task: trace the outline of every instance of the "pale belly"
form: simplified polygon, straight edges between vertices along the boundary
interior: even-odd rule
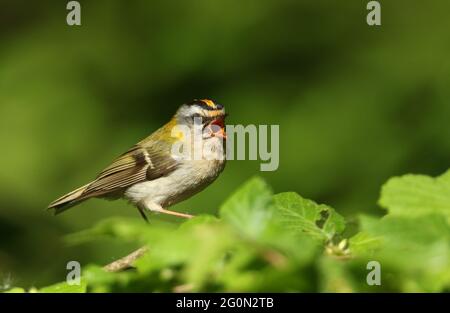
[[[136,204],[149,201],[153,202],[165,208],[166,208],[188,198],[198,192],[202,190],[215,180],[223,169],[225,165],[225,160],[199,160],[195,161],[187,161],[170,174],[153,180],[140,183],[133,185],[125,191],[125,198]]]

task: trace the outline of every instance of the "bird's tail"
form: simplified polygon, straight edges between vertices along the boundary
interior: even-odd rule
[[[55,200],[51,203],[49,204],[48,209],[54,209],[54,214],[56,215],[61,213],[75,205],[85,200],[90,197],[83,196],[83,194],[86,189],[89,185],[90,184],[86,184],[86,185],[74,190],[67,194]]]

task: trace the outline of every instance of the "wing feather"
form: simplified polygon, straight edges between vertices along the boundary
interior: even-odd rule
[[[163,143],[157,142],[152,145],[142,146],[138,144],[119,157],[109,166],[102,171],[93,182],[88,185],[82,195],[83,198],[94,196],[101,196],[111,194],[124,189],[130,186],[143,181],[152,180],[168,174],[175,170],[177,163],[172,157],[163,150],[169,148]]]

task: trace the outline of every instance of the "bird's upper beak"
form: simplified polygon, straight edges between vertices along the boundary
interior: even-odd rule
[[[220,116],[213,120],[209,125],[209,126],[211,133],[212,136],[219,137],[225,139],[227,139],[227,136],[225,130],[225,115],[221,116]]]

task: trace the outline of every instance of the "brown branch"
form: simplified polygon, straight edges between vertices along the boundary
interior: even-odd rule
[[[117,272],[125,270],[132,267],[133,262],[137,259],[144,255],[148,250],[148,248],[144,246],[134,251],[126,256],[115,261],[103,267],[104,270],[110,272]]]
[[[173,288],[173,292],[177,293],[181,293],[192,292],[194,287],[194,285],[192,284],[185,284],[176,286]]]

